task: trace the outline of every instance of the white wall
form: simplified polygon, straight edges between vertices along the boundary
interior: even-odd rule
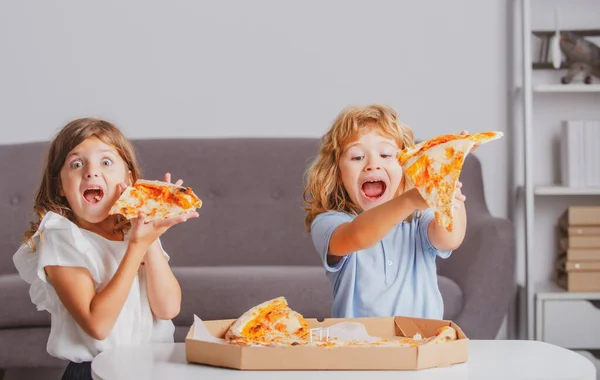
[[[279,1],[275,0],[231,1],[109,1],[97,2],[74,0],[54,2],[40,1],[0,1],[0,104],[1,144],[46,140],[68,120],[83,116],[104,117],[117,123],[129,137],[305,136],[318,137],[325,131],[340,109],[348,104],[382,102],[396,107],[404,122],[413,127],[419,140],[464,129],[471,131],[497,130],[507,132],[507,5],[504,0],[408,1]],[[475,153],[483,160],[486,196],[492,213],[501,216],[507,215],[507,166],[511,136],[482,147]]]

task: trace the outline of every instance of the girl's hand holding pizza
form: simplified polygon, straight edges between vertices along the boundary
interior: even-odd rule
[[[162,219],[155,219],[145,223],[146,216],[142,213],[139,214],[138,218],[131,219],[130,243],[141,244],[149,246],[165,232],[171,227],[175,225],[186,221],[191,218],[195,218],[200,215],[196,212],[192,212],[182,215],[175,216]]]

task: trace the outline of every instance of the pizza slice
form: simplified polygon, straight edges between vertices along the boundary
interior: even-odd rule
[[[443,135],[420,143],[402,150],[397,157],[400,164],[413,186],[417,188],[429,207],[433,209],[437,221],[449,231],[453,230],[453,214],[454,196],[457,184],[465,158],[475,145],[483,144],[501,138],[504,133],[491,131],[468,135]]]
[[[245,345],[282,346],[294,346],[307,344],[310,336],[310,329],[303,316],[289,307],[284,297],[278,297],[253,307],[239,317],[226,332],[225,339],[230,343]]]
[[[444,326],[439,328],[434,335],[423,339],[418,340],[418,345],[431,344],[438,344],[447,342],[457,340],[458,337],[457,332],[453,327],[449,326]]]
[[[201,201],[194,193],[191,188],[179,186],[170,183],[158,181],[138,180],[134,185],[126,188],[119,198],[111,208],[108,214],[120,214],[128,219],[137,218],[140,212],[146,215],[146,221],[180,215],[194,211],[202,205]]]

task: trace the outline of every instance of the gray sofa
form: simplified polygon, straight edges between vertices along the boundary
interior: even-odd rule
[[[234,139],[171,139],[134,141],[145,178],[160,179],[168,171],[194,189],[203,202],[199,218],[174,228],[163,235],[163,245],[171,257],[171,264],[183,290],[183,303],[180,315],[175,320],[177,342],[182,340],[195,314],[204,319],[234,318],[255,304],[280,295],[286,296],[291,306],[308,317],[324,318],[329,316],[332,299],[329,284],[305,228],[302,198],[304,170],[317,151],[318,139],[238,138]],[[445,318],[455,320],[472,339],[494,339],[516,291],[514,282],[515,240],[512,226],[507,220],[493,217],[485,204],[480,161],[473,155],[469,155],[463,169],[462,180],[467,198],[468,226],[465,242],[448,260],[439,260],[439,281],[445,304]],[[2,223],[0,236],[0,368],[65,366],[64,362],[52,358],[45,352],[50,320],[47,312],[38,312],[30,300],[27,285],[16,273],[11,258],[32,215],[32,196],[39,182],[47,143],[32,143],[0,146],[0,212]]]

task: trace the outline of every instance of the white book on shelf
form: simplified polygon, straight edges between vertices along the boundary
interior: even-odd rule
[[[591,165],[592,163],[592,171],[594,174],[594,187],[600,187],[600,120],[592,120],[592,127],[593,151]]]
[[[584,183],[585,187],[594,187],[596,179],[595,178],[594,158],[593,159],[594,151],[594,120],[583,120],[583,134],[584,172]]]
[[[577,150],[577,157],[576,161],[577,173],[577,179],[578,187],[583,188],[588,187],[586,186],[587,168],[586,150],[585,133],[585,120],[576,120],[574,125],[575,127],[575,132],[578,143]]]
[[[584,142],[583,129],[583,121],[579,120],[567,120],[562,123],[561,161],[562,171],[561,175],[562,185],[567,187],[576,188],[585,187],[584,179],[585,169],[583,168],[585,159],[583,149]]]

